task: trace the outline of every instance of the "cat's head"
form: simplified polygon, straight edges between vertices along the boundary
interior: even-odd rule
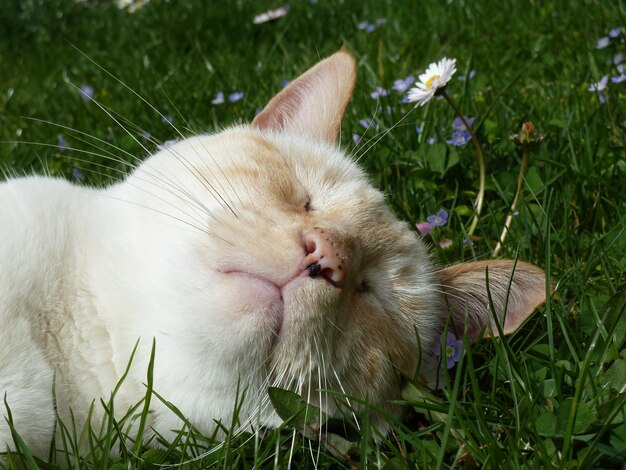
[[[292,387],[331,413],[338,413],[332,400],[321,396],[318,389],[333,389],[389,410],[388,401],[398,398],[404,376],[413,376],[420,361],[422,374],[431,385],[439,376],[435,351],[446,324],[460,336],[465,331],[475,339],[486,331],[497,332],[491,317],[485,278],[487,266],[494,311],[504,318],[500,323],[505,334],[514,330],[545,298],[544,272],[527,263],[506,261],[467,263],[443,269],[436,267],[415,230],[395,217],[386,206],[383,195],[371,185],[363,171],[336,144],[343,114],[352,94],[355,78],[355,60],[343,50],[317,64],[273,98],[249,126],[239,126],[214,135],[189,138],[154,156],[134,176],[150,180],[176,171],[177,194],[168,187],[160,198],[172,205],[186,204],[177,216],[191,226],[193,261],[181,263],[180,272],[172,276],[186,279],[187,298],[177,307],[174,330],[194,327],[189,340],[211,356],[211,364],[222,364],[220,375],[261,395],[268,386]],[[194,272],[194,281],[188,283],[189,272]]]

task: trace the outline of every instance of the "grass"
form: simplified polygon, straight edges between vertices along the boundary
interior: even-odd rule
[[[81,437],[68,422],[65,440],[55,446],[68,449],[51,464],[77,468],[157,468],[161,463],[194,467],[293,467],[378,466],[389,468],[625,468],[626,452],[626,314],[626,110],[626,84],[609,84],[604,105],[586,88],[606,74],[617,75],[610,62],[616,52],[624,52],[624,32],[606,49],[595,49],[596,41],[610,29],[626,25],[623,2],[546,2],[503,0],[469,2],[348,0],[292,3],[288,16],[270,24],[252,25],[252,16],[279,3],[244,0],[213,5],[203,1],[171,2],[154,0],[132,15],[106,1],[4,0],[0,7],[0,170],[13,174],[44,172],[98,185],[111,181],[129,168],[124,151],[143,158],[155,145],[149,140],[131,137],[103,110],[81,98],[77,90],[85,83],[94,88],[94,97],[138,136],[143,129],[161,142],[175,137],[173,130],[134,91],[189,134],[249,121],[281,84],[345,44],[358,58],[359,80],[343,126],[342,145],[357,155],[398,216],[414,224],[444,207],[451,214],[448,223],[432,232],[433,256],[444,264],[488,256],[495,246],[515,192],[521,154],[507,137],[529,119],[548,137],[533,153],[520,205],[501,255],[532,261],[547,270],[557,291],[518,333],[504,340],[465,345],[468,352],[450,376],[447,388],[434,394],[408,385],[404,396],[414,413],[408,421],[393,424],[393,432],[376,445],[362,435],[331,433],[323,445],[288,429],[268,431],[259,439],[230,435],[223,446],[189,429],[174,443],[155,450],[149,443],[120,443],[135,418],[144,423],[148,400],[159,400],[158,390],[151,391],[124,420],[108,420],[103,430],[87,430]],[[408,113],[397,92],[376,101],[369,96],[376,86],[390,88],[394,80],[418,72],[442,56],[458,58],[458,77],[475,70],[473,79],[452,81],[447,91],[474,123],[487,162],[486,206],[471,244],[463,244],[479,179],[471,145],[456,147],[444,143],[452,133],[453,112],[441,101]],[[218,92],[244,91],[244,100],[215,106],[210,103]],[[34,463],[25,449],[11,456],[9,467]],[[357,28],[359,21],[388,20],[370,33]],[[72,448],[82,438],[87,450],[78,457]],[[359,119],[371,120],[379,130],[361,128]],[[215,451],[191,464],[188,459],[208,449]],[[111,148],[116,145],[115,159],[97,155]],[[55,148],[61,135],[73,150]],[[355,132],[364,136],[357,147],[351,138]],[[441,239],[453,240],[451,248],[440,248]],[[114,401],[96,405],[111,409]]]

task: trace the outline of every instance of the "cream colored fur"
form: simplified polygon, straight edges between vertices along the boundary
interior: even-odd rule
[[[339,390],[396,414],[399,410],[388,402],[399,397],[403,374],[413,375],[421,352],[417,349],[416,331],[422,347],[422,375],[432,383],[439,374],[432,352],[448,316],[443,294],[444,287],[453,297],[458,320],[467,300],[477,321],[489,321],[488,304],[476,305],[474,292],[486,292],[484,282],[465,282],[484,273],[484,265],[467,265],[455,271],[435,269],[416,232],[394,217],[361,169],[334,144],[342,115],[352,93],[355,65],[351,55],[341,51],[317,65],[277,96],[251,125],[235,127],[214,135],[192,136],[148,158],[123,181],[104,190],[79,187],[58,179],[36,177],[13,179],[0,184],[0,394],[6,394],[16,428],[37,455],[46,456],[54,426],[53,376],[59,417],[68,423],[71,409],[79,427],[84,425],[91,401],[108,398],[125,369],[136,340],[140,340],[136,357],[115,401],[120,415],[144,396],[147,366],[153,337],[156,341],[154,389],[178,407],[199,430],[211,433],[217,419],[230,424],[238,384],[247,391],[240,417],[241,422],[274,426],[280,423],[267,400],[267,386],[292,387],[331,414],[341,414],[332,398],[319,392],[319,387]],[[303,262],[307,253],[302,234],[313,228],[326,229],[351,263],[340,288],[321,277],[311,278]],[[515,328],[543,298],[543,272],[529,265],[519,264],[515,283],[516,307],[510,318]],[[164,436],[181,427],[179,419],[155,398],[149,426]],[[500,262],[497,270],[497,299],[504,298],[513,262]],[[13,446],[5,420],[0,421],[0,449]],[[387,429],[383,418],[376,416],[373,423],[382,430]],[[496,302],[495,310],[502,315],[504,304]],[[530,291],[533,302],[523,301]]]

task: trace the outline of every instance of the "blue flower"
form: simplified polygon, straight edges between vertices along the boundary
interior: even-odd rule
[[[608,76],[604,75],[598,82],[591,84],[588,88],[588,92],[597,92],[599,100],[602,104],[606,102],[606,98],[604,94],[604,90],[606,90],[608,82]]]
[[[379,86],[369,95],[374,99],[379,99],[379,98],[388,96],[389,92],[384,88],[383,88]]]
[[[87,84],[81,86],[81,97],[86,101],[91,101],[93,97],[94,91],[93,87]]]
[[[616,53],[613,59],[613,64],[616,65],[620,64],[623,60],[624,59],[624,55],[621,53]]]
[[[367,21],[363,21],[359,23],[358,22],[357,28],[361,30],[363,30],[369,33],[373,32],[376,28],[374,24],[372,24]]]
[[[58,147],[60,151],[64,151],[70,149],[70,148],[64,136],[60,135],[58,137]]]
[[[471,140],[471,134],[466,131],[461,131],[457,130],[452,134],[451,138],[446,141],[448,144],[456,146],[462,146]]]
[[[431,145],[435,144],[436,141],[434,136],[429,136],[427,140],[427,142],[430,146]]]
[[[393,85],[393,89],[401,93],[405,92],[415,81],[415,79],[413,75],[408,75],[407,77],[403,79],[395,80]]]
[[[283,79],[280,83],[281,88],[285,88],[288,84],[289,86],[290,80],[286,79],[284,81]]]
[[[602,37],[597,41],[596,46],[597,49],[602,49],[608,47],[610,43],[610,38],[606,36],[604,37]]]
[[[361,119],[358,121],[360,125],[366,129],[368,129],[370,126],[371,121],[370,121],[366,119]]]
[[[82,179],[82,173],[80,169],[76,167],[75,166],[72,170],[73,180],[77,182],[81,181]]]
[[[356,146],[357,145],[361,142],[362,136],[357,133],[353,133],[352,136],[353,140]]]
[[[622,74],[618,76],[611,77],[611,81],[616,84],[624,82],[626,79],[626,75],[624,74]]]
[[[458,76],[458,80],[463,81],[467,80],[468,79],[472,79],[475,75],[475,70],[470,70],[467,76],[463,75]]]
[[[446,225],[448,218],[448,214],[445,210],[441,209],[437,214],[428,216],[427,218],[427,222],[431,224],[433,227],[438,226],[442,226]]]
[[[461,340],[457,340],[455,336],[452,332],[448,331],[446,337],[445,333],[441,335],[439,343],[435,346],[434,353],[436,357],[441,357],[442,349],[445,356],[447,369],[450,369],[460,360],[463,347],[463,344]]]
[[[452,124],[453,129],[459,131],[465,131],[466,127],[463,121],[460,117],[456,117],[458,118],[455,118]],[[470,127],[473,123],[474,123],[475,119],[474,117],[470,117],[464,116],[465,121],[467,122]]]
[[[174,119],[172,115],[166,115],[162,117],[162,122],[166,124],[173,125],[173,123]]]
[[[225,100],[224,93],[220,91],[220,92],[217,93],[215,97],[211,102],[212,104],[217,105],[224,103]]]
[[[232,103],[236,102],[244,98],[244,93],[242,92],[234,92],[229,95],[229,101]]]
[[[617,28],[611,29],[608,34],[610,38],[617,38],[621,33],[621,28],[619,27]]]
[[[416,126],[415,130],[417,134],[422,134],[423,130],[423,128],[418,126]]]

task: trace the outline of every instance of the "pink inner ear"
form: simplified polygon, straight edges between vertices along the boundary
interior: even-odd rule
[[[446,295],[446,300],[452,311],[455,327],[461,332],[467,323],[468,333],[473,340],[477,340],[480,332],[484,328],[484,337],[499,335],[490,307],[489,300],[490,295],[504,335],[512,333],[528,318],[535,308],[545,302],[545,273],[540,269],[528,263],[508,260],[463,263],[442,270],[440,274]],[[487,269],[488,273],[489,286],[487,286]]]
[[[340,51],[320,62],[289,85],[271,100],[253,121],[252,125],[258,129],[279,132],[288,131],[334,143],[337,138],[345,109],[351,97],[356,75],[356,67],[354,59],[350,54],[344,51]]]

